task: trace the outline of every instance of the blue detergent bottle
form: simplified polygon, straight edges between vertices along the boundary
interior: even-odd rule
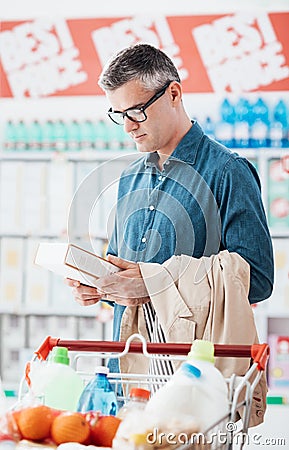
[[[98,366],[96,369],[94,378],[86,385],[80,397],[78,402],[77,411],[82,412],[95,411],[99,411],[103,415],[116,415],[118,411],[118,407],[117,402],[116,395],[107,377],[109,370],[106,366]]]

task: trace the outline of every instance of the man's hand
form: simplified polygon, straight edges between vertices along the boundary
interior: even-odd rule
[[[79,304],[83,306],[87,306],[95,304],[99,302],[99,300],[104,296],[99,293],[97,288],[87,286],[82,284],[78,281],[67,278],[66,280],[66,284],[74,289],[72,291],[75,299]]]
[[[140,270],[139,265],[137,264],[112,255],[108,255],[108,259],[109,261],[123,270],[105,277],[100,278],[96,283],[98,292],[100,293],[104,293],[107,299],[124,306],[136,306],[150,301]]]

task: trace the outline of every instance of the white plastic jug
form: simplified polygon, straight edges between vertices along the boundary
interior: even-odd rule
[[[47,362],[35,363],[31,364],[30,378],[31,382],[31,389],[34,395],[38,396],[42,400],[44,404],[53,408],[72,411],[76,411],[78,401],[83,389],[83,382],[81,378],[69,364],[69,360],[67,348],[63,347],[54,347],[50,356],[50,358]]]
[[[228,391],[227,384],[222,374],[214,365],[214,347],[211,342],[202,340],[196,340],[192,345],[191,350],[186,361],[182,364],[169,381],[154,394],[148,402],[145,409],[147,413],[155,416],[160,425],[163,423],[171,423],[177,425],[178,419],[181,421],[185,417],[191,416],[199,426],[199,431],[203,433],[229,413]]]

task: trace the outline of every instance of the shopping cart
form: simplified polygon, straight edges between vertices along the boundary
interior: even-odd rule
[[[266,367],[269,354],[269,346],[265,344],[243,345],[230,345],[214,344],[214,356],[220,357],[251,358],[252,362],[249,369],[243,377],[233,374],[227,381],[230,408],[228,415],[222,417],[209,429],[201,433],[195,433],[179,436],[173,445],[164,446],[164,441],[158,441],[150,448],[157,449],[200,450],[215,450],[220,449],[227,450],[235,448],[241,449],[247,441],[250,415],[254,390],[260,379]],[[89,340],[67,340],[48,336],[35,353],[31,362],[37,359],[45,361],[49,353],[55,346],[67,347],[73,357],[71,364],[82,377],[85,384],[93,377],[93,373],[81,370],[80,363],[81,358],[98,357],[101,361],[114,358],[120,359],[129,353],[141,353],[150,360],[154,358],[173,361],[184,361],[191,348],[191,344],[179,343],[147,343],[143,336],[139,334],[132,334],[126,342],[120,342]],[[127,374],[119,373],[109,373],[109,379],[114,388],[119,402],[125,402],[128,398],[131,387],[159,388],[168,380],[170,376],[132,373]],[[26,373],[20,384],[19,393],[19,398],[23,397],[23,393],[29,382],[30,362],[26,368]],[[242,410],[242,419],[240,420],[239,411]]]

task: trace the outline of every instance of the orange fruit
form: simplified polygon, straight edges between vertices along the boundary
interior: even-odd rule
[[[6,422],[6,427],[9,434],[13,436],[16,440],[21,438],[21,436],[18,424],[18,419],[20,412],[19,410],[15,411],[7,411],[5,416]],[[1,419],[0,421],[0,426],[1,424]]]
[[[87,440],[90,434],[90,428],[88,423],[85,418],[81,413],[63,412],[55,418],[52,424],[51,431],[51,436],[54,442],[58,445],[62,443],[68,442],[72,442],[83,443]]]
[[[90,426],[91,428],[90,437],[92,445],[107,447],[112,447],[113,439],[122,420],[114,416],[100,416],[97,421],[93,425],[93,421]]]
[[[51,409],[47,406],[43,405],[37,405],[39,406],[29,407],[21,410],[17,416],[17,421],[18,427],[22,437],[29,440],[40,440],[48,438],[50,434],[51,425],[54,419]]]

